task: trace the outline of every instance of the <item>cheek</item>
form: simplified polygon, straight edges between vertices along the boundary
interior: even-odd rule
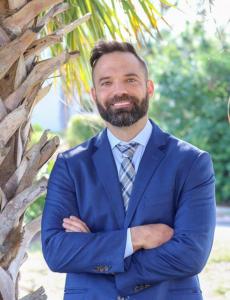
[[[97,87],[95,90],[96,96],[102,98],[104,98],[107,93],[108,95],[109,90],[108,86],[107,88],[103,87]]]
[[[112,89],[108,88],[102,88],[104,89],[99,89],[97,92],[96,96],[97,96],[98,101],[100,101],[100,103],[105,103],[114,96]]]
[[[97,100],[101,103],[102,103],[106,102],[107,96],[105,93],[101,93],[97,94]]]
[[[147,86],[143,84],[137,84],[135,85],[130,85],[128,88],[129,93],[131,94],[135,94],[140,97],[143,97],[141,96],[146,95],[147,91]]]
[[[104,93],[97,93],[96,96],[95,102],[99,104],[103,107],[105,108],[106,106],[107,101],[108,103],[108,96]]]

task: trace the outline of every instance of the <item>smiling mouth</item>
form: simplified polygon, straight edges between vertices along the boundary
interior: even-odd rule
[[[118,102],[113,104],[113,107],[118,108],[128,107],[133,104],[129,101],[121,101],[123,102]]]

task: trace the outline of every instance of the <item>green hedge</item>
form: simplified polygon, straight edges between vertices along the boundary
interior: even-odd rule
[[[69,122],[68,127],[66,133],[66,140],[70,148],[83,142],[99,132],[104,126],[104,123],[98,115],[90,114],[83,114],[79,115],[73,116]]]

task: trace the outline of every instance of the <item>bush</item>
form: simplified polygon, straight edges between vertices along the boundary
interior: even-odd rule
[[[97,115],[91,114],[80,114],[82,115],[77,115],[71,118],[70,122],[69,122],[66,134],[66,140],[69,146],[72,147],[81,143],[90,138],[94,135],[98,133],[104,126],[104,123],[101,118]]]
[[[187,28],[185,32],[179,37],[175,39],[168,35],[163,41],[156,45],[149,47],[148,64],[150,67],[150,73],[156,81],[156,94],[154,103],[151,103],[150,114],[163,128],[175,135],[185,140],[210,153],[213,159],[216,176],[216,191],[218,203],[230,203],[230,186],[229,182],[230,170],[229,124],[227,118],[227,104],[229,96],[229,91],[230,57],[226,41],[224,50],[216,41],[206,38],[204,31],[200,25],[197,25],[193,28]]]

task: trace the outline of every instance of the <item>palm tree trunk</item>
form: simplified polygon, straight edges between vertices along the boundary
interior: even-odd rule
[[[0,225],[0,300],[18,300],[18,281],[20,267],[26,258],[26,251],[33,237],[40,229],[40,217],[25,225],[22,223],[25,211],[40,195],[46,192],[47,180],[43,178],[36,182],[36,176],[39,170],[55,152],[59,144],[59,138],[55,137],[49,140],[45,131],[39,142],[28,149],[28,143],[31,131],[31,116],[34,106],[50,91],[50,85],[42,88],[43,83],[53,72],[70,59],[78,56],[80,52],[67,53],[63,51],[59,56],[42,61],[38,60],[40,52],[46,48],[60,41],[65,34],[71,31],[82,22],[88,19],[89,15],[66,26],[45,37],[41,38],[39,32],[53,17],[69,8],[67,3],[61,3],[65,0],[2,0],[0,4]],[[38,300],[47,299],[43,287],[21,299],[26,300]],[[45,11],[43,16],[38,15]]]

